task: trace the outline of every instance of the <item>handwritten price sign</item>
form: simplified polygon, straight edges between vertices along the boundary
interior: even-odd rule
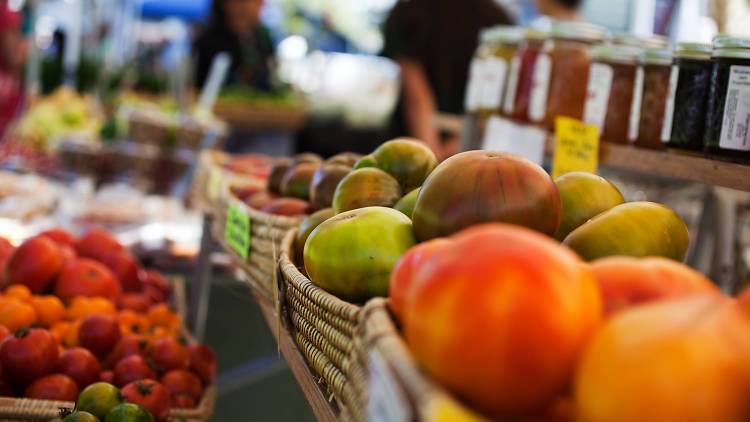
[[[555,145],[552,172],[553,179],[570,172],[585,172],[596,173],[598,167],[599,147],[599,130],[597,126],[584,123],[575,119],[564,117],[557,117],[555,124]]]

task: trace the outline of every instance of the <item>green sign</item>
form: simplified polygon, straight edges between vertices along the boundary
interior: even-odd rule
[[[250,218],[242,208],[234,205],[230,205],[227,209],[225,232],[225,239],[228,245],[238,253],[243,259],[247,259],[249,252],[251,237],[251,222]]]

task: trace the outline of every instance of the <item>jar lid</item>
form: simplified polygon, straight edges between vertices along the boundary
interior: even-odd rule
[[[603,41],[607,36],[607,30],[601,26],[585,22],[575,21],[554,21],[551,28],[550,35],[554,38],[578,40],[593,42]]]
[[[664,65],[670,65],[672,62],[672,53],[669,49],[665,48],[648,48],[643,51],[643,61],[645,64]]]
[[[536,28],[524,28],[523,33],[523,37],[525,40],[536,41],[541,41],[545,40],[548,36],[548,31],[541,30]]]
[[[615,44],[635,47],[648,48],[664,48],[668,46],[668,41],[666,37],[659,35],[642,36],[629,33],[618,33],[613,36],[612,42]]]
[[[711,44],[686,42],[682,42],[677,44],[674,55],[680,58],[688,58],[702,60],[708,60],[711,56],[712,48]]]
[[[598,45],[593,47],[591,51],[592,58],[596,60],[600,60],[617,62],[631,64],[629,63],[635,64],[639,59],[641,54],[641,50],[635,47],[618,45],[608,45]]]
[[[488,42],[493,43],[516,43],[520,42],[523,36],[523,29],[517,26],[497,25],[489,28],[488,38]]]
[[[717,35],[713,40],[713,49],[750,49],[750,38],[725,35]]]
[[[489,43],[492,37],[492,33],[493,29],[492,27],[488,27],[480,30],[479,36],[479,40],[480,44],[485,44]]]

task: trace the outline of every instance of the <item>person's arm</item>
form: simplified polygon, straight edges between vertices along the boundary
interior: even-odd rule
[[[434,123],[436,112],[436,105],[434,95],[429,85],[425,71],[419,62],[409,59],[399,59],[398,63],[401,70],[403,97],[403,107],[404,119],[410,133],[416,138],[422,141],[442,160],[443,152]]]

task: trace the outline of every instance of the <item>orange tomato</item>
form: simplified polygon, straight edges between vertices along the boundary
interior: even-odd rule
[[[66,321],[58,321],[51,326],[49,330],[59,344],[64,344],[64,341],[71,326],[71,323]]]
[[[31,290],[27,286],[20,284],[16,284],[8,287],[5,291],[5,296],[10,297],[16,298],[22,301],[29,301],[32,296]]]
[[[160,303],[151,306],[148,311],[147,317],[153,326],[166,328],[170,330],[179,329],[181,322],[181,318],[164,303]]]
[[[131,310],[123,310],[118,313],[117,319],[124,335],[131,334],[146,334],[149,328],[149,320],[143,315]]]
[[[63,342],[66,347],[70,348],[79,346],[79,342],[78,337],[79,328],[82,322],[83,321],[79,319],[71,323],[67,331],[63,337]]]
[[[99,314],[110,315],[115,315],[116,311],[114,304],[105,298],[97,297],[90,298],[81,296],[75,298],[71,301],[70,306],[67,311],[67,320],[79,320],[91,315]]]
[[[31,299],[30,303],[37,315],[37,322],[45,327],[50,327],[55,323],[62,320],[65,316],[65,307],[60,299],[51,295],[45,296],[35,296]]]
[[[25,303],[16,298],[6,297],[0,300],[0,325],[5,325],[12,333],[23,327],[31,326],[36,320],[36,313],[31,305]]]

